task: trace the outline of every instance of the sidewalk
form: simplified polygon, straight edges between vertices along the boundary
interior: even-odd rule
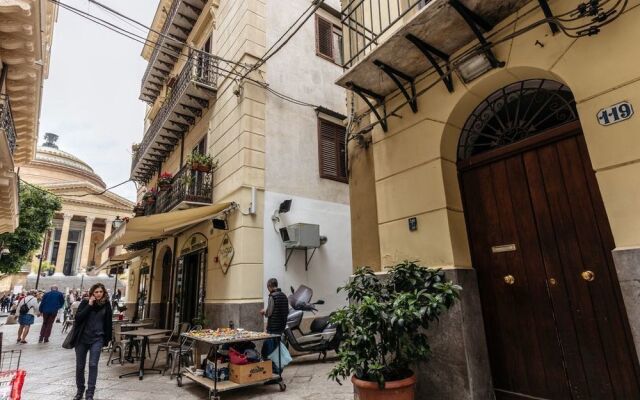
[[[73,350],[66,350],[61,347],[64,336],[61,332],[61,324],[55,323],[51,340],[48,344],[37,344],[41,324],[36,323],[31,328],[26,344],[20,345],[15,343],[17,335],[18,325],[5,325],[0,328],[4,334],[3,343],[3,350],[22,349],[21,367],[27,371],[23,394],[23,400],[44,400],[71,399],[75,393],[75,354]],[[277,385],[246,388],[221,394],[222,400],[238,400],[242,399],[261,400],[353,400],[353,394],[351,384],[341,386],[326,378],[333,362],[316,362],[314,356],[306,359],[297,360],[287,367],[283,374],[287,387],[286,392],[280,392]],[[142,382],[135,377],[119,379],[118,375],[137,370],[137,364],[106,366],[108,353],[103,352],[100,361],[95,400],[134,400],[207,399],[207,391],[184,378],[182,389],[177,387],[176,381],[155,373],[146,375]],[[152,348],[152,356],[155,356],[155,348]],[[148,361],[148,367],[152,361]]]

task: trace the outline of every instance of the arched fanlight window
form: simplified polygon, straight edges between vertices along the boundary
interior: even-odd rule
[[[578,119],[574,97],[568,87],[556,81],[537,79],[514,83],[494,92],[478,105],[466,122],[462,131],[458,147],[458,160],[463,160],[475,155],[522,140],[553,127]]]

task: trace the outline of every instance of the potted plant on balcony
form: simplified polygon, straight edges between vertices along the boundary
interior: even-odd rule
[[[142,203],[144,202],[138,202],[134,208],[133,211],[135,216],[144,216],[145,210],[145,205]]]
[[[159,176],[158,181],[158,186],[160,191],[167,191],[171,189],[173,176],[172,174],[167,172],[164,172]]]
[[[369,268],[359,268],[350,282],[338,290],[346,292],[350,305],[337,311],[330,319],[340,328],[342,339],[338,352],[339,361],[329,373],[329,377],[339,382],[350,377],[355,389],[356,397],[361,400],[414,400],[416,377],[411,368],[415,363],[427,361],[430,350],[425,331],[440,315],[451,307],[459,296],[460,286],[446,280],[441,270],[422,267],[413,262],[405,261],[389,269],[388,277],[379,277]]]
[[[153,188],[152,188],[146,192],[143,196],[143,200],[147,205],[151,205],[155,203],[157,195],[157,189]]]
[[[210,155],[206,154],[196,153],[192,153],[194,154],[190,155],[187,161],[191,168],[193,170],[206,173],[210,172],[215,166],[213,159]]]

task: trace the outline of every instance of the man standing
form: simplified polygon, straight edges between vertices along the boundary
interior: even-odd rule
[[[289,303],[287,297],[278,287],[278,281],[274,278],[270,278],[267,283],[267,288],[269,292],[268,302],[268,306],[266,310],[262,310],[261,314],[267,317],[267,323],[266,332],[270,334],[275,334],[282,335],[286,327]],[[269,339],[264,342],[262,349],[262,355],[265,360],[277,347],[278,342],[274,339]]]
[[[57,316],[59,309],[63,307],[64,303],[64,295],[60,292],[58,290],[57,286],[52,286],[50,291],[43,296],[39,309],[43,316],[43,324],[40,333],[39,343],[45,342],[45,343],[49,342],[49,338],[51,334],[52,326]]]

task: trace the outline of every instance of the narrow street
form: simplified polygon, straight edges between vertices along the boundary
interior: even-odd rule
[[[71,399],[76,392],[75,381],[75,358],[73,350],[66,350],[60,347],[65,335],[61,333],[61,324],[55,324],[51,341],[47,344],[38,344],[37,339],[42,321],[38,321],[33,325],[25,346],[15,344],[18,325],[2,325],[3,339],[3,350],[22,349],[21,368],[27,371],[22,400],[63,399]],[[237,391],[224,393],[221,399],[228,400],[250,399],[261,400],[322,400],[326,399],[341,400],[353,399],[351,384],[341,386],[327,379],[327,374],[333,362],[316,362],[314,358],[303,357],[288,366],[283,374],[288,389],[283,393],[279,392],[278,386],[261,386],[241,389]],[[207,399],[207,391],[185,379],[182,388],[177,387],[175,379],[170,380],[168,375],[149,374],[141,381],[134,377],[119,379],[118,375],[137,370],[137,364],[106,366],[108,352],[102,352],[95,400],[134,400],[151,399],[156,400],[185,399]],[[155,346],[150,353],[155,356]]]

